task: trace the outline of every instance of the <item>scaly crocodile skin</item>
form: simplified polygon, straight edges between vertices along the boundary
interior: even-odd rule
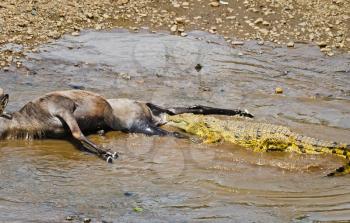
[[[209,116],[189,114],[182,114],[180,115],[170,116],[166,117],[168,121],[167,125],[173,126],[181,129],[187,132],[198,136],[203,139],[206,143],[213,143],[221,141],[226,141],[246,147],[251,148],[255,151],[282,151],[311,154],[326,154],[324,153],[334,154],[344,158],[347,160],[347,164],[339,168],[335,171],[327,175],[329,176],[350,174],[350,145],[335,142],[319,140],[317,139],[301,135],[292,131],[287,127],[263,123],[258,123],[251,120],[234,118],[230,118],[229,120],[224,120]]]

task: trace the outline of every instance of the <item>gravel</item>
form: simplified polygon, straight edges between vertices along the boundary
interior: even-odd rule
[[[1,0],[0,5],[0,67],[4,67],[12,63],[22,65],[16,62],[23,57],[25,51],[35,51],[38,45],[59,38],[64,34],[78,36],[81,29],[92,29],[127,28],[136,33],[140,27],[149,27],[152,32],[160,30],[167,30],[175,35],[186,36],[186,32],[193,30],[202,30],[215,34],[223,35],[230,42],[239,39],[240,41],[254,39],[260,42],[271,41],[290,48],[295,43],[308,43],[312,42],[318,45],[321,51],[330,56],[337,52],[350,52],[350,1],[346,0],[235,0],[222,1],[190,0],[183,1],[171,0],[60,0],[53,1],[44,0]],[[8,44],[20,45],[23,49],[14,51]]]

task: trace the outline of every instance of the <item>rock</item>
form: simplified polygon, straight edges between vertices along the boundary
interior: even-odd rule
[[[327,43],[324,41],[320,41],[322,42],[317,42],[317,45],[321,48],[323,48],[327,46]]]
[[[64,219],[67,221],[73,221],[74,220],[74,216],[68,216]]]
[[[89,218],[84,218],[83,221],[85,223],[90,223],[91,221],[91,219]]]
[[[73,36],[79,36],[81,34],[77,31],[73,32],[70,34]]]
[[[174,33],[177,31],[177,25],[173,25],[174,26],[171,26],[170,30],[173,34]]]
[[[60,38],[61,34],[57,31],[49,31],[48,36],[49,37],[55,39],[56,39]]]
[[[270,23],[266,21],[264,21],[263,20],[262,25],[266,26],[270,26]]]
[[[287,47],[294,47],[294,42],[292,41],[287,43]]]
[[[269,34],[269,30],[265,29],[259,29],[260,32],[264,35],[268,35]]]
[[[189,6],[189,2],[183,2],[182,5],[184,7],[188,7]]]
[[[216,7],[220,6],[220,3],[216,1],[214,2],[209,3],[209,5],[213,7]]]
[[[140,207],[136,207],[132,209],[134,210],[132,211],[137,212],[143,212],[143,208]]]
[[[186,29],[182,26],[178,26],[178,30],[177,28],[178,32],[184,32],[185,30]]]
[[[198,73],[202,68],[203,66],[201,64],[197,64],[195,67],[195,69]]]
[[[185,22],[185,18],[183,17],[177,17],[175,20],[176,23],[179,24],[184,24]]]
[[[330,51],[326,53],[326,55],[332,57],[330,56],[334,56],[334,52]]]
[[[217,24],[219,24],[223,22],[221,18],[217,18],[215,19]]]
[[[183,32],[180,34],[180,36],[185,37],[188,35],[187,33]]]
[[[96,24],[95,29],[97,30],[101,30],[102,28],[103,27],[99,24]]]
[[[263,18],[259,18],[255,20],[254,24],[259,24],[263,23],[264,19],[263,21]]]
[[[209,30],[210,33],[215,34],[217,31],[216,27],[214,26],[212,26]]]
[[[324,47],[320,49],[321,52],[326,53],[330,52],[332,49],[329,47]]]
[[[278,94],[282,94],[283,93],[283,89],[280,87],[276,87],[275,89],[275,93]]]
[[[129,197],[133,195],[133,193],[131,192],[126,192],[125,191],[124,196]]]
[[[231,44],[234,45],[244,45],[244,42],[240,41],[232,41]]]
[[[94,18],[93,14],[91,13],[87,13],[85,14],[87,18],[92,19]]]
[[[129,74],[121,72],[122,73],[118,73],[118,76],[125,80],[131,80],[131,76]]]

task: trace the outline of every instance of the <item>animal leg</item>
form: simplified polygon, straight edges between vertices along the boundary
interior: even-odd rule
[[[246,110],[234,109],[224,109],[211,107],[207,106],[197,105],[189,107],[181,107],[163,108],[154,104],[150,103],[146,103],[146,104],[156,116],[162,113],[166,113],[170,115],[174,115],[186,113],[200,114],[207,115],[224,115],[233,116],[238,115],[246,117],[253,118],[254,116]]]
[[[91,152],[96,154],[100,157],[106,160],[107,162],[112,163],[114,159],[118,158],[118,154],[115,152],[107,151],[100,148],[84,136],[80,129],[76,120],[71,112],[63,111],[62,112],[58,112],[57,117],[61,118],[68,126],[74,138],[77,139],[81,143],[84,148]]]

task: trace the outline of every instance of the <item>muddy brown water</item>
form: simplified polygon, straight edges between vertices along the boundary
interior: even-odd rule
[[[120,159],[110,166],[89,153],[79,151],[71,142],[62,140],[18,141],[0,141],[0,222],[62,222],[71,215],[76,223],[87,217],[95,222],[322,222],[350,220],[350,176],[331,178],[322,177],[327,173],[342,164],[343,160],[329,155],[320,156],[279,153],[254,153],[246,149],[227,144],[207,145],[184,140],[112,132],[104,136],[90,135],[91,140],[121,153]],[[301,133],[323,139],[330,139],[350,143],[350,54],[326,57],[315,46],[299,44],[292,50],[271,44],[258,45],[255,41],[248,41],[242,46],[230,48],[221,37],[193,31],[186,39],[165,34],[131,33],[120,30],[105,32],[84,32],[78,37],[69,36],[40,48],[38,53],[28,55],[23,68],[17,69],[12,66],[8,72],[0,71],[1,85],[11,96],[8,110],[17,110],[28,101],[49,91],[75,88],[95,91],[109,97],[127,97],[167,106],[201,104],[230,108],[246,108],[256,115],[257,121],[286,125]],[[285,90],[283,95],[273,94],[275,87],[281,87]],[[204,67],[198,72],[193,68],[199,63]],[[143,208],[140,213],[133,208]]]

